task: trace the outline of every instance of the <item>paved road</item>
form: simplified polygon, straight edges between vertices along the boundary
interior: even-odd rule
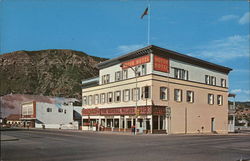
[[[34,130],[19,130],[15,131],[2,131],[2,134],[17,138],[20,140],[10,141],[1,141],[1,159],[4,160],[32,161],[43,160],[84,160],[107,161],[188,161],[235,161],[240,159],[241,157],[250,159],[250,135],[228,136],[222,136],[218,135],[210,136],[205,135],[201,136],[179,135],[151,135],[147,136],[143,135],[138,136],[128,135],[103,134],[78,131],[72,131]]]

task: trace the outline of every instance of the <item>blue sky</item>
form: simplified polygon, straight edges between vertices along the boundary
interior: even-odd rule
[[[71,49],[85,52],[91,55],[109,58],[112,58],[145,46],[147,45],[147,25],[148,15],[141,19],[140,17],[147,5],[146,0],[84,0],[0,0],[0,27],[1,53],[23,50],[60,49]],[[250,101],[250,73],[249,40],[249,2],[245,1],[199,1],[195,0],[181,1],[169,1],[151,0],[151,26],[150,43],[165,48],[189,55],[232,68],[233,70],[230,74],[230,92],[237,93],[237,100],[244,101]]]

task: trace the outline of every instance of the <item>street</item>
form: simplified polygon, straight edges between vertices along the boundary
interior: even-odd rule
[[[124,135],[118,134],[101,133],[77,131],[57,130],[24,130],[1,131],[1,135],[9,136],[9,137],[17,139],[1,141],[1,160],[35,161],[40,160],[84,160],[107,161],[179,161],[234,161],[242,159],[250,159],[250,135],[165,135],[161,134],[151,135],[138,135],[136,136],[128,134]]]

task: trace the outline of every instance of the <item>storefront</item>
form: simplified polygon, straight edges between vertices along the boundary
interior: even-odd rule
[[[134,107],[107,108],[82,109],[83,130],[106,131],[114,131],[127,132],[131,132],[133,127],[137,128],[136,129],[137,133],[166,133],[166,107],[162,106],[141,106],[136,108]]]

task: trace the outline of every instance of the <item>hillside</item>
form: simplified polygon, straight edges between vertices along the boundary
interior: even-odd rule
[[[107,59],[87,55],[87,54],[78,51],[54,49],[52,50],[28,51],[18,51],[1,55],[0,56],[0,95],[4,95],[12,93],[15,94],[28,94],[50,96],[56,96],[69,97],[74,98],[81,99],[81,80],[93,77],[98,75],[98,71],[95,67],[96,64]]]

